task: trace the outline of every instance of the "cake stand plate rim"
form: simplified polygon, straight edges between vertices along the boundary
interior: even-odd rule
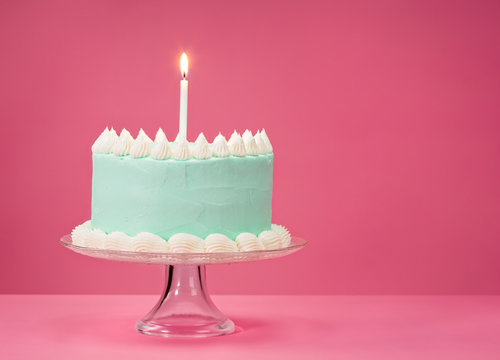
[[[77,253],[92,257],[115,261],[129,262],[170,265],[198,265],[249,262],[277,258],[291,254],[303,248],[308,243],[303,238],[292,236],[291,245],[285,248],[267,250],[263,250],[240,252],[198,253],[154,253],[111,250],[83,247],[72,244],[71,234],[66,234],[60,238],[59,242],[65,247]]]

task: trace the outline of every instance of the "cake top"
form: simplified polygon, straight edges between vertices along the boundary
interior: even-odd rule
[[[172,158],[178,160],[187,160],[192,158],[199,159],[208,159],[212,157],[219,157],[236,156],[240,157],[249,156],[257,156],[261,154],[272,153],[273,149],[265,130],[258,130],[254,136],[248,129],[241,136],[235,129],[228,142],[220,132],[210,144],[202,133],[200,133],[195,142],[191,143],[184,139],[176,138],[173,142],[169,142],[166,135],[161,128],[157,131],[154,142],[141,128],[135,140],[130,132],[123,128],[119,136],[112,127],[110,131],[107,127],[97,139],[92,146],[92,153],[113,154],[117,156],[130,156],[136,158],[142,158],[149,157],[160,160]]]

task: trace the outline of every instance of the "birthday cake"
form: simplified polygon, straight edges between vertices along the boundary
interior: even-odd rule
[[[93,158],[92,196],[91,219],[72,230],[72,240],[74,245],[100,249],[142,252],[232,252],[279,249],[290,245],[291,235],[285,227],[271,223],[271,211],[273,176],[273,149],[265,130],[259,131],[254,135],[247,130],[241,135],[235,131],[228,140],[220,133],[210,144],[202,133],[193,144],[181,138],[170,142],[162,130],[158,130],[154,141],[141,129],[136,139],[124,128],[119,135],[114,130],[106,128],[92,146]]]

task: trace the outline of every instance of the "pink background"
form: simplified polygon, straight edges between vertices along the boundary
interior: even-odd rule
[[[160,125],[172,139],[178,127],[179,55],[185,49],[190,57],[189,138],[194,139],[201,130],[211,139],[219,130],[228,135],[233,130],[266,128],[275,148],[274,222],[284,224],[311,243],[304,250],[287,258],[250,264],[209,267],[209,285],[214,293],[417,294],[500,294],[500,112],[498,103],[500,94],[499,2],[475,1],[414,1],[247,1],[3,1],[0,5],[0,57],[1,175],[2,203],[1,210],[0,293],[147,293],[159,291],[162,268],[155,266],[113,263],[76,255],[58,244],[59,237],[90,217],[91,171],[90,145],[106,125],[130,129],[135,135],[141,126],[152,135]]]

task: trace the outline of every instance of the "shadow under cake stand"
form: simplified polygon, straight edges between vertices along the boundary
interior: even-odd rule
[[[225,264],[254,261],[281,257],[295,252],[306,246],[306,241],[300,238],[293,237],[289,246],[281,249],[223,253],[151,253],[97,249],[73,245],[71,235],[64,235],[60,241],[62,245],[80,254],[107,260],[165,265],[165,287],[163,293],[158,302],[148,314],[138,321],[136,327],[139,332],[143,334],[167,337],[207,337],[233,333],[235,329],[234,323],[215,306],[207,292],[206,281],[206,265],[213,264]]]

